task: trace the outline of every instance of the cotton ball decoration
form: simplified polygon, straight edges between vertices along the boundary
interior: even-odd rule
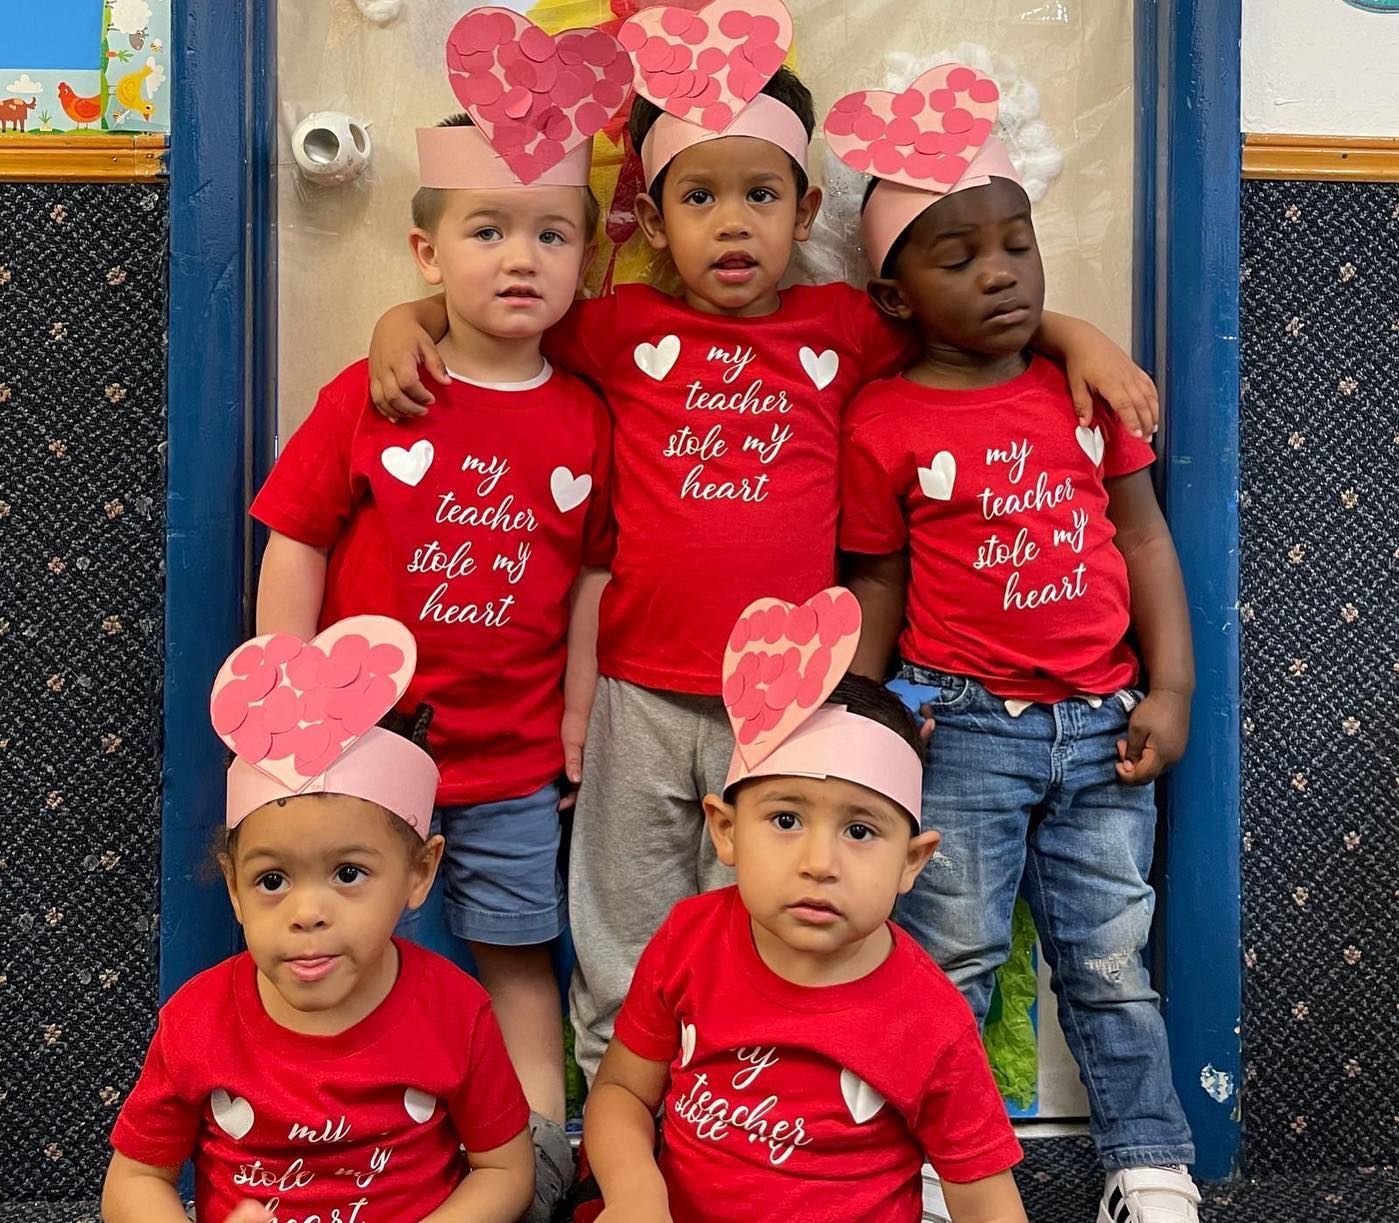
[[[373,23],[381,26],[390,24],[400,15],[403,5],[403,0],[355,0],[356,5],[364,16]]]

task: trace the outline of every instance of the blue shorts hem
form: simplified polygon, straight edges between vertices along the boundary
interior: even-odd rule
[[[563,901],[544,909],[524,912],[493,912],[443,901],[443,916],[449,930],[458,938],[494,946],[532,946],[551,942],[567,929],[567,907]]]

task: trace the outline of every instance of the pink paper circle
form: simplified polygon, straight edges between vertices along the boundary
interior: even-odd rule
[[[457,88],[457,96],[464,105],[472,108],[488,105],[499,99],[504,94],[504,85],[493,75],[470,76]]]
[[[728,649],[734,652],[742,650],[749,640],[749,621],[747,617],[740,617],[733,626],[728,642]]]
[[[755,717],[746,720],[740,719],[740,724],[735,733],[735,738],[738,743],[746,746],[754,742],[761,730],[761,725]],[[733,717],[738,718],[737,713]]]
[[[809,673],[804,675],[798,687],[795,703],[801,708],[809,709],[821,702],[824,694],[824,674]]]
[[[522,182],[528,183],[539,177],[543,170],[536,157],[531,154],[522,152],[510,153],[507,159],[509,165]]]
[[[552,92],[552,99],[560,108],[567,109],[579,102],[588,92],[591,86],[591,80],[581,80],[576,71],[565,66],[560,72]]]
[[[919,134],[918,125],[909,117],[897,117],[889,122],[886,133],[889,140],[899,146],[909,146],[914,144]]]
[[[575,124],[580,132],[585,136],[591,136],[606,126],[609,117],[607,113],[601,106],[594,102],[584,102],[578,108],[574,117]]]
[[[239,757],[251,764],[256,764],[266,758],[271,747],[272,737],[259,718],[250,724],[246,722],[231,735],[231,746]]]
[[[963,177],[969,163],[965,157],[943,154],[938,157],[938,164],[934,173],[935,178],[939,181],[953,185]]]
[[[731,708],[743,695],[747,687],[743,675],[737,672],[732,672],[724,681],[722,688],[722,697],[727,707]]]
[[[351,652],[341,652],[333,648],[330,657],[321,667],[319,677],[321,685],[334,688],[343,688],[358,680],[362,670],[362,659]]]
[[[679,118],[684,118],[695,108],[696,102],[687,96],[673,94],[666,102],[665,108],[668,113]]]
[[[955,92],[948,88],[930,90],[929,97],[929,102],[932,109],[938,112],[945,112],[955,107],[957,101]]]
[[[858,600],[850,590],[844,590],[835,597],[833,608],[836,621],[844,635],[849,635],[858,631],[861,624],[861,612]]]
[[[364,661],[365,670],[371,674],[393,675],[404,665],[405,659],[403,651],[399,646],[388,643],[381,643],[370,647]]]
[[[794,608],[788,622],[787,637],[799,646],[805,646],[817,632],[817,622],[814,610],[808,605],[804,604]]]
[[[235,653],[230,662],[230,670],[235,676],[246,677],[263,664],[265,656],[264,647],[256,643],[249,643]],[[275,663],[276,660],[268,659],[267,661]]]
[[[754,19],[749,13],[740,10],[734,9],[723,14],[719,21],[719,29],[727,37],[731,39],[739,39],[749,34],[754,24]]]
[[[1000,94],[997,84],[988,78],[981,78],[972,83],[967,90],[969,96],[973,101],[983,104],[989,104],[998,101]]]
[[[301,650],[304,643],[298,638],[289,634],[277,634],[270,638],[264,645],[264,656],[266,660],[274,665],[279,665],[287,661]]]
[[[759,662],[757,652],[749,651],[740,657],[736,666],[736,671],[744,676],[746,682],[751,685],[756,682],[759,669]]]
[[[244,681],[247,698],[250,702],[260,700],[273,690],[281,680],[281,669],[265,661],[248,675]]]
[[[871,142],[883,136],[887,126],[884,120],[871,112],[858,115],[855,120],[854,127],[854,135],[863,142]]]
[[[680,36],[688,45],[695,46],[704,42],[708,35],[709,28],[706,22],[690,13],[690,19],[685,29],[681,32]]]
[[[755,686],[749,686],[729,709],[731,717],[740,721],[754,717],[764,707],[764,698],[763,689]]]
[[[525,60],[526,58],[517,40],[512,38],[501,46],[496,53],[497,61],[502,69]]]
[[[934,131],[925,131],[919,133],[914,142],[914,147],[918,153],[930,156],[939,153],[941,149],[941,134]]]
[[[296,744],[300,736],[300,729],[270,735],[270,741],[265,758],[272,760],[286,759],[294,754]]]
[[[540,140],[534,147],[533,154],[542,170],[546,170],[561,161],[565,154],[565,147],[559,140],[545,138]]]
[[[548,58],[535,64],[535,79],[534,90],[538,93],[548,93],[552,91],[557,81],[562,64],[556,55],[552,55]]]
[[[698,53],[696,60],[696,67],[701,71],[707,73],[717,72],[727,61],[727,57],[723,51],[716,47],[706,47]]]
[[[304,694],[302,700],[301,716],[303,721],[309,724],[324,720],[327,716],[327,706],[333,693],[339,689],[317,688]]]
[[[511,13],[499,11],[489,14],[495,25],[495,36],[497,45],[504,44],[516,38],[518,23],[522,24],[524,20]]]
[[[302,767],[303,760],[309,760],[319,756],[331,746],[331,732],[323,723],[301,728],[293,735],[288,736],[298,771],[312,776],[316,775]]]
[[[505,80],[509,84],[533,91],[536,85],[537,76],[535,63],[526,58],[521,58],[504,69]]]
[[[694,54],[688,47],[680,46],[672,49],[670,68],[671,72],[678,72],[690,69],[694,63]]]
[[[701,118],[702,126],[711,131],[723,131],[733,119],[733,112],[727,103],[717,102],[704,108]]]
[[[521,88],[510,90],[504,100],[504,109],[507,116],[516,119],[521,119],[528,113],[533,103],[533,98],[528,90]]]
[[[215,693],[211,705],[211,721],[216,732],[222,737],[228,737],[246,721],[250,707],[245,681],[234,680],[227,683]]]
[[[586,60],[586,37],[581,35],[572,35],[566,37],[562,36],[557,40],[558,56],[565,65],[582,65]],[[638,40],[637,46],[644,42],[645,36],[639,29],[628,24],[619,32],[619,37],[624,39],[629,35]]]
[[[668,66],[670,59],[670,46],[663,39],[654,36],[647,39],[644,45],[635,52],[634,57],[638,65],[647,72],[661,71]]]
[[[828,646],[823,644],[815,650],[808,661],[804,674],[807,678],[814,678],[823,682],[827,679],[832,666],[833,658],[832,653]]]
[[[765,696],[765,702],[769,708],[783,710],[795,700],[802,680],[799,669],[792,668],[783,671],[769,687]]]
[[[269,693],[262,706],[264,723],[269,731],[275,734],[286,731],[297,725],[301,717],[303,702],[292,690],[286,687],[280,687]]]
[[[894,96],[890,104],[893,114],[899,117],[910,118],[921,113],[925,105],[925,97],[920,91],[909,89]]]
[[[966,91],[977,79],[977,74],[970,68],[963,66],[959,66],[950,72],[947,77],[947,87],[956,91]]]
[[[627,51],[634,54],[648,41],[648,37],[643,27],[633,20],[629,20],[621,26],[617,36],[620,43]]]
[[[936,162],[935,156],[918,152],[914,152],[907,155],[905,163],[906,172],[911,176],[922,180],[926,180],[934,177]]]
[[[546,32],[534,25],[530,25],[521,33],[519,44],[522,51],[531,60],[542,61],[551,57],[555,51],[554,41]]]
[[[885,138],[872,143],[870,147],[871,162],[877,175],[888,176],[896,173],[904,166],[904,154],[894,143]]]
[[[843,154],[842,159],[850,168],[860,172],[867,172],[870,164],[870,158],[867,150],[860,148],[854,148]]]
[[[760,93],[768,78],[751,67],[732,65],[728,75],[728,86],[732,93],[746,101],[750,101]]]
[[[867,96],[866,91],[859,91],[839,98],[832,108],[833,112],[842,113],[855,113],[864,109]]]
[[[784,709],[773,708],[769,706],[761,710],[756,717],[762,731],[773,730],[782,719],[785,713]]]
[[[762,657],[760,662],[759,677],[762,684],[770,684],[784,671],[784,660],[782,654],[770,653]]]
[[[751,23],[749,40],[751,45],[775,44],[781,32],[781,27],[776,19],[767,15],[753,16]]]
[[[614,111],[620,107],[625,97],[626,90],[623,85],[608,80],[604,80],[597,83],[593,91],[594,100],[608,111]],[[568,133],[565,133],[557,139],[565,139]]]
[[[994,126],[993,120],[985,117],[979,117],[974,120],[970,129],[966,134],[969,140],[976,145],[981,145],[991,136]]]
[[[584,38],[584,61],[596,67],[607,68],[619,60],[619,51],[617,42],[602,31],[596,31]],[[630,63],[623,61],[629,74],[631,70]]]
[[[750,49],[750,57],[757,71],[765,77],[771,77],[785,61],[786,55],[781,47],[771,44]]]
[[[654,99],[669,99],[675,94],[678,84],[677,80],[673,75],[662,73],[655,73],[648,77],[647,81],[649,92]]]
[[[661,27],[667,33],[673,36],[678,37],[688,29],[690,24],[690,13],[683,9],[675,7],[665,7],[662,12]]]
[[[565,140],[572,134],[573,126],[571,120],[556,107],[543,119],[542,130],[548,141],[561,142]]]
[[[946,112],[943,119],[944,126],[947,132],[955,134],[965,133],[972,127],[973,116],[967,110],[957,107]]]
[[[618,55],[604,67],[604,75],[608,80],[621,85],[628,86],[632,83],[634,74],[631,60],[625,56]]]
[[[694,98],[696,105],[703,107],[713,106],[718,101],[721,91],[719,82],[712,77],[705,81],[703,88]]]

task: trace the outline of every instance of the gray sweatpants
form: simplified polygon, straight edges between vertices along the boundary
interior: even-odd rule
[[[701,798],[721,791],[733,748],[732,733],[721,699],[660,691],[600,676],[589,722],[583,778],[577,800],[571,845],[568,895],[571,930],[578,958],[569,993],[577,1061],[591,1085],[641,953],[676,901],[733,882],[733,873],[719,862],[705,829]]]

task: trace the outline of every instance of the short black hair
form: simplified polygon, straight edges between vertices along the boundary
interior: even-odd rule
[[[423,702],[411,714],[392,709],[379,720],[378,726],[408,740],[432,757],[428,734],[434,714],[434,707]],[[410,861],[416,862],[425,849],[426,841],[408,822],[394,813],[384,809],[390,825],[407,850]],[[216,831],[214,851],[216,859],[226,856],[231,858],[236,851],[241,824],[233,828],[221,827]],[[280,806],[288,802],[288,797],[272,800]],[[321,791],[304,797],[323,797]]]
[[[412,223],[415,228],[430,231],[438,224],[446,207],[447,191],[441,188],[421,187],[414,194],[411,204]],[[600,216],[600,205],[590,186],[585,188],[584,221],[584,239],[590,242],[596,232]],[[467,112],[459,112],[439,122],[436,126],[441,128],[472,127],[476,126]]]
[[[826,705],[844,705],[850,713],[867,718],[895,732],[918,754],[920,761],[925,757],[918,724],[904,703],[881,682],[848,672],[837,684],[827,699]]]
[[[815,129],[815,107],[811,92],[794,71],[784,65],[765,84],[761,92],[784,104],[799,117],[810,141]],[[638,157],[645,138],[663,111],[646,97],[635,95],[628,121],[628,135],[632,149]],[[806,172],[795,160],[790,158],[797,185],[798,197],[804,196],[811,185]],[[663,167],[646,191],[660,208],[660,200],[668,167]]]

